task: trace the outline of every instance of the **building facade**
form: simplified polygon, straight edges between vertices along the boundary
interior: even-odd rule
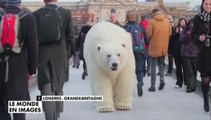
[[[104,20],[108,20],[111,13],[116,13],[118,18],[118,21],[123,24],[126,19],[126,12],[130,10],[134,10],[138,11],[138,15],[140,16],[145,15],[149,17],[151,16],[151,13],[152,9],[157,8],[163,11],[164,13],[172,15],[175,19],[177,19],[181,17],[190,18],[196,14],[196,12],[192,12],[188,11],[189,7],[188,9],[189,4],[188,2],[180,3],[166,3],[164,4],[163,0],[157,0],[157,2],[152,1],[148,2],[138,2],[138,0],[87,0],[81,0],[78,2],[59,2],[59,5],[72,10],[72,14],[73,18],[75,24],[77,24],[81,25],[88,21],[92,19],[93,16],[96,16],[98,21]],[[24,2],[23,5],[33,11],[45,5],[41,2]]]
[[[145,0],[145,2],[156,2],[156,0]]]

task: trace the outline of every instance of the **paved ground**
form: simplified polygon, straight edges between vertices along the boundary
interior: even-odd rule
[[[153,93],[147,91],[150,84],[150,78],[145,76],[144,81],[144,88],[143,86],[144,94],[140,99],[137,95],[137,91],[135,87],[133,97],[134,95],[133,109],[130,111],[117,111],[110,113],[99,113],[94,110],[92,102],[65,102],[64,111],[61,115],[60,120],[211,120],[211,114],[203,111],[202,97],[195,93],[185,93],[185,87],[178,89],[174,88],[175,83],[175,79],[172,77],[166,77],[165,80],[166,84],[165,89],[161,91],[155,90],[157,91]],[[70,67],[70,81],[65,84],[64,91],[64,95],[91,95],[89,84],[88,80],[81,80],[82,66],[80,66],[80,69],[75,69]],[[27,114],[27,120],[44,120],[44,114]],[[38,90],[36,86],[35,88],[31,89],[31,99],[35,99],[36,95],[40,95]],[[157,82],[157,89],[160,82]]]

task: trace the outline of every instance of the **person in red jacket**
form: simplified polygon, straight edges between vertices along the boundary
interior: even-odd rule
[[[151,75],[150,70],[151,63],[151,59],[150,56],[146,56],[148,57],[144,60],[146,60],[145,63],[147,62],[147,66],[145,66],[145,75],[146,73],[149,77]],[[148,18],[145,16],[141,16],[141,20],[139,24],[141,27],[142,25],[145,30],[146,30],[148,23]],[[148,53],[148,45],[145,45],[145,47]]]
[[[141,24],[144,28],[146,30],[148,23],[148,18],[145,16],[141,16],[141,20],[139,24],[140,26]]]

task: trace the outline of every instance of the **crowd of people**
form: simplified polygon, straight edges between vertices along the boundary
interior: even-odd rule
[[[186,86],[186,92],[189,93],[196,91],[197,71],[201,72],[200,73],[201,79],[201,87],[203,95],[204,105],[204,109],[207,113],[209,110],[209,99],[208,94],[209,90],[209,86],[211,74],[210,75],[211,69],[210,62],[208,62],[211,58],[209,52],[210,46],[205,47],[206,44],[210,42],[210,13],[211,9],[210,0],[202,0],[201,7],[201,12],[193,18],[188,20],[185,18],[180,18],[177,23],[176,23],[171,15],[164,13],[158,9],[153,9],[151,17],[141,16],[141,19],[139,23],[138,22],[136,11],[127,11],[126,21],[125,25],[121,24],[117,21],[117,16],[114,12],[110,16],[110,22],[123,28],[127,30],[126,26],[131,24],[135,26],[138,24],[141,28],[140,31],[144,33],[145,48],[147,55],[134,53],[136,64],[137,88],[139,98],[143,93],[142,87],[143,83],[143,78],[147,73],[147,76],[151,76],[151,85],[147,91],[156,92],[155,84],[156,80],[156,75],[160,75],[160,84],[158,90],[162,90],[165,85],[164,76],[171,76],[173,68],[173,60],[176,67],[176,79],[175,88],[177,89]],[[164,73],[164,69],[165,65],[164,60],[167,55],[168,59],[168,69],[166,73]],[[156,74],[156,65],[158,65],[159,72]]]
[[[133,42],[133,51],[135,58],[137,82],[137,93],[140,98],[143,94],[142,86],[144,85],[143,81],[144,75],[151,76],[151,84],[148,90],[150,92],[155,92],[156,75],[160,75],[160,84],[158,90],[164,89],[165,83],[165,76],[171,76],[173,67],[173,59],[176,66],[176,79],[175,88],[181,88],[184,84],[187,93],[195,92],[196,88],[197,71],[200,71],[201,83],[201,88],[203,96],[204,105],[203,107],[206,112],[210,111],[209,102],[209,86],[211,79],[211,48],[210,44],[211,34],[211,13],[211,0],[202,0],[200,13],[193,18],[189,20],[182,18],[179,19],[178,23],[175,23],[171,15],[167,15],[158,9],[153,9],[151,17],[142,16],[140,21],[138,21],[138,16],[135,10],[127,11],[126,22],[123,26],[118,22],[116,13],[111,13],[109,21],[131,33]],[[28,81],[38,70],[38,87],[42,95],[63,95],[63,87],[69,78],[69,66],[68,61],[72,56],[74,59],[74,63],[72,67],[79,68],[81,59],[83,62],[83,72],[81,77],[84,81],[88,74],[87,71],[86,62],[83,56],[83,45],[86,35],[93,25],[97,24],[96,17],[80,28],[74,27],[72,22],[71,11],[57,5],[57,0],[44,0],[45,6],[51,9],[55,9],[60,16],[59,21],[61,28],[61,35],[57,42],[50,42],[42,37],[41,34],[45,34],[45,37],[53,33],[44,33],[50,29],[46,28],[39,30],[42,25],[43,17],[41,17],[43,13],[43,8],[36,10],[38,11],[31,12],[27,9],[21,6],[21,0],[0,0],[0,8],[7,13],[17,14],[22,11],[27,11],[27,15],[20,19],[20,31],[18,37],[23,43],[20,54],[11,55],[8,60],[0,61],[0,120],[11,120],[11,117],[7,110],[8,101],[13,100],[30,100],[30,97],[28,89]],[[63,112],[63,102],[43,102],[43,106],[46,120],[56,120],[60,117],[60,113]],[[137,29],[142,43],[138,43],[133,35],[132,29]],[[13,120],[25,120],[25,114],[13,114]],[[164,60],[167,55],[168,57],[168,69],[166,75],[164,72],[165,65]],[[156,72],[156,66],[158,65],[159,73]],[[0,57],[5,55],[0,53]],[[143,48],[138,49],[139,46]],[[20,70],[15,71],[20,68]]]

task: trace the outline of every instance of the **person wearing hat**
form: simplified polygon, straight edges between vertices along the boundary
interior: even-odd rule
[[[160,85],[158,89],[161,90],[163,89],[165,84],[164,79],[164,59],[167,53],[168,49],[169,38],[171,34],[171,25],[168,19],[166,19],[165,15],[158,9],[153,9],[152,14],[152,18],[153,19],[149,20],[147,27],[147,35],[149,39],[149,44],[148,51],[149,55],[152,59],[151,68],[151,85],[148,91],[153,92],[155,92],[156,72],[156,65],[158,61],[159,72],[160,74]]]
[[[201,81],[201,88],[203,95],[203,107],[206,112],[208,112],[210,111],[209,100],[209,87],[211,80],[211,49],[210,40],[211,38],[206,36],[211,36],[211,14],[210,16],[211,10],[211,0],[202,0],[201,7],[201,12],[194,17],[193,22],[192,35],[194,39],[194,41],[198,44],[199,48],[198,56],[197,69],[200,73]]]
[[[57,9],[60,15],[61,20],[62,36],[59,40],[59,42],[53,42],[49,44],[47,43],[41,43],[40,39],[39,41],[39,51],[38,72],[38,85],[40,92],[41,90],[41,95],[63,95],[63,88],[64,84],[67,80],[67,77],[69,73],[67,73],[68,66],[68,62],[67,47],[70,46],[70,49],[74,44],[74,27],[72,22],[71,11],[62,7],[58,6],[57,1],[58,0],[44,0],[45,6],[54,9],[58,8]],[[60,117],[60,113],[63,112],[63,102],[45,101],[47,102],[43,102],[43,109],[45,113],[45,116],[46,120],[56,120]],[[43,8],[39,9],[33,13],[36,18],[39,22],[37,23],[37,27],[39,27],[41,23],[40,18],[41,20],[40,15],[42,15],[42,9]],[[38,33],[40,32],[39,30]]]
[[[29,100],[28,81],[31,75],[36,74],[37,60],[38,60],[37,55],[38,48],[37,43],[37,36],[36,21],[34,16],[30,13],[25,13],[25,15],[20,21],[20,31],[18,36],[20,41],[23,41],[23,45],[21,48],[21,52],[18,54],[14,55],[10,55],[10,56],[7,62],[1,62],[0,63],[0,120],[11,120],[11,116],[8,112],[8,101],[14,100],[17,101],[19,100],[24,101]],[[21,0],[7,0],[6,5],[8,6],[2,9],[7,13],[10,13],[17,14],[23,10],[19,9],[21,8]],[[25,120],[25,114],[13,114],[13,120]],[[8,81],[5,81],[5,78],[6,74],[4,74],[6,71],[6,63],[8,63],[9,67],[8,76]],[[1,5],[5,5],[5,1],[1,1]]]

